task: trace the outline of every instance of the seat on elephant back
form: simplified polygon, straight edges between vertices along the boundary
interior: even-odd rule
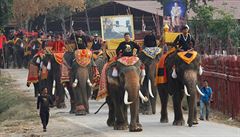
[[[120,58],[116,61],[126,66],[132,66],[136,64],[139,60],[139,58],[135,56],[129,56],[131,57],[127,56],[124,56]]]
[[[152,59],[155,59],[157,56],[158,55],[161,53],[162,49],[158,47],[145,47],[142,51],[146,56]]]
[[[76,50],[75,53],[75,57],[76,61],[78,64],[79,65],[83,67],[85,67],[89,65],[91,63],[92,53],[89,49],[78,49],[80,50]]]
[[[198,53],[195,51],[186,51],[182,52],[178,52],[177,54],[180,58],[181,59],[186,63],[188,64],[192,64],[190,63],[197,57]]]

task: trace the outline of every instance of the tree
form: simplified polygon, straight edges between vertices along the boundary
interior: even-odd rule
[[[2,28],[7,24],[9,20],[12,15],[12,9],[11,11],[12,7],[11,9],[13,2],[13,0],[1,0],[0,3],[0,28]]]

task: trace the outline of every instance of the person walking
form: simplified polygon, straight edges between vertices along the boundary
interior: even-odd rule
[[[211,87],[208,86],[208,81],[206,80],[204,80],[203,87],[202,86],[201,91],[204,95],[205,96],[201,96],[200,99],[200,120],[204,120],[204,108],[206,108],[206,116],[205,114],[206,118],[207,122],[209,119],[210,103],[212,95],[212,91]]]
[[[37,103],[37,109],[41,108],[40,109],[40,116],[43,127],[43,132],[46,132],[47,124],[48,126],[49,116],[49,105],[52,105],[53,103],[51,98],[49,94],[48,96],[48,92],[47,88],[44,88],[40,96],[38,96]]]

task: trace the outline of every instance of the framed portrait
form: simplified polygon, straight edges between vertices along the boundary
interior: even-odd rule
[[[101,25],[102,37],[104,40],[123,39],[124,35],[124,33],[129,33],[132,39],[134,39],[134,33],[133,16],[131,15],[120,15],[118,16],[102,16],[101,19]]]
[[[164,7],[164,21],[167,22],[168,25],[176,32],[178,32],[179,31],[181,26],[186,23],[185,19],[185,15],[187,10],[187,1],[185,0],[169,0],[163,5]]]

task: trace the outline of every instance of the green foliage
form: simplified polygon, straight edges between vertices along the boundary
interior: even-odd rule
[[[4,25],[6,25],[8,23],[9,19],[12,15],[12,8],[13,0],[0,0],[0,28],[4,27]]]
[[[199,41],[201,41],[200,46],[202,46],[206,45],[206,42],[209,37],[217,39],[222,40],[223,45],[222,45],[225,49],[227,45],[229,40],[231,41],[234,46],[239,46],[240,37],[240,27],[238,23],[230,13],[227,13],[223,11],[215,9],[213,7],[206,5],[202,5],[204,6],[198,6],[196,9],[196,15],[197,16],[193,17],[192,22],[191,22],[194,28],[196,28],[197,35],[199,36]]]

